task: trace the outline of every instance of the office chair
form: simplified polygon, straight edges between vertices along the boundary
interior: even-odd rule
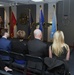
[[[25,73],[26,73],[26,75],[27,75],[27,71],[29,71],[31,74],[44,75],[45,72],[44,60],[40,57],[29,55],[28,54],[26,55],[26,66],[25,66]],[[43,67],[39,68],[40,65]],[[41,64],[39,65],[39,64]]]
[[[0,70],[0,75],[14,75],[12,74],[11,74],[3,70]]]
[[[14,52],[10,52],[10,55],[13,60],[12,65],[13,69],[14,69],[20,72],[23,72],[25,65],[26,64],[20,64],[14,61],[17,60],[25,60],[25,56],[22,54]]]
[[[9,56],[10,58],[10,52],[9,52],[5,50],[0,50],[0,55],[5,56]],[[9,60],[2,60],[4,63],[10,67],[12,62],[12,61],[11,57]]]
[[[66,75],[66,67],[64,61],[62,61],[58,59],[46,57],[44,60],[44,64],[45,63],[47,67],[47,71],[54,74],[55,75]]]

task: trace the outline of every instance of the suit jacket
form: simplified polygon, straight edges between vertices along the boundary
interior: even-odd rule
[[[14,39],[16,40],[12,40],[11,45],[12,51],[18,53],[23,54],[24,55],[28,53],[27,46],[26,42],[27,44],[27,42],[23,40],[21,42],[20,39]],[[17,60],[15,59],[16,62],[22,64],[25,62],[22,60]]]
[[[43,43],[42,41],[38,39],[34,39],[34,40],[28,42],[28,50],[30,55],[38,56],[43,58],[47,56],[48,56],[48,49],[47,44]]]
[[[33,39],[35,40],[32,40],[28,42],[28,46],[29,54],[35,56],[42,57],[43,58],[47,56],[48,56],[48,49],[47,44],[43,43],[42,41],[38,39]],[[36,65],[37,67],[37,69],[42,69],[41,63],[38,63],[30,62],[29,66],[34,68]],[[39,66],[37,66],[37,65],[38,65]]]
[[[7,39],[3,37],[1,38],[0,39],[0,50],[4,50],[11,51],[11,41],[10,41]],[[7,56],[0,56],[2,60],[9,60],[9,57]]]
[[[25,54],[23,55],[27,54],[28,50],[27,49],[27,42],[22,40],[21,42],[20,39],[15,39],[17,40],[12,40],[11,45],[12,51],[18,53]]]

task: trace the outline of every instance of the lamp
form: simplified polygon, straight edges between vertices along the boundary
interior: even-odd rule
[[[38,2],[42,2],[44,0],[32,0],[30,1]]]

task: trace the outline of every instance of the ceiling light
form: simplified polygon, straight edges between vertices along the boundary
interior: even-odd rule
[[[1,4],[0,3],[0,7],[5,5]]]
[[[31,1],[38,2],[42,2],[44,0],[33,0]]]

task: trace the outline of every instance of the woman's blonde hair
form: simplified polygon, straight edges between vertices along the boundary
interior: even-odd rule
[[[56,56],[58,56],[63,52],[62,47],[64,43],[64,33],[61,31],[56,31],[54,34],[53,38],[52,51]]]

